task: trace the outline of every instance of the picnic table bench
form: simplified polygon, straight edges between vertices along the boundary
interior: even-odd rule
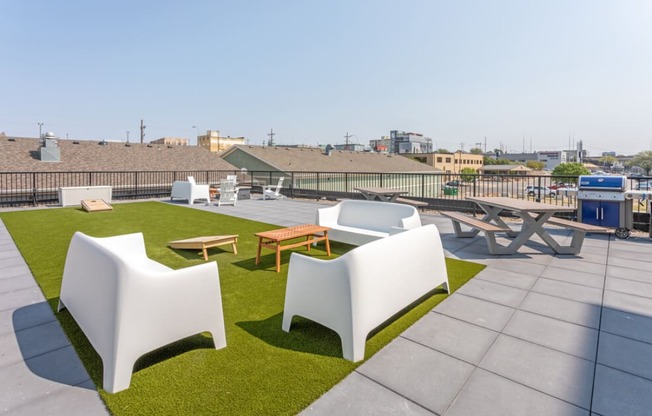
[[[423,208],[428,206],[427,202],[420,201],[412,199],[400,197],[397,197],[393,202],[401,203],[404,204],[411,205],[417,208]]]

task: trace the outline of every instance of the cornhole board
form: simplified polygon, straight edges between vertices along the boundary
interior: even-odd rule
[[[88,212],[103,211],[108,211],[114,209],[108,203],[101,199],[91,199],[87,200],[82,200],[81,203],[83,209]]]
[[[238,235],[224,235],[220,236],[204,236],[181,240],[177,240],[169,242],[169,247],[177,249],[187,249],[202,250],[203,255],[205,260],[208,260],[207,249],[209,248],[227,244],[231,244],[234,254],[237,254],[237,243]]]

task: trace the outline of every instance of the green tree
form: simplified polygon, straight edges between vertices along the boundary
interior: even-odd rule
[[[496,159],[489,157],[484,156],[483,160],[483,164],[486,165],[504,165],[513,164],[515,163],[511,161],[506,159]]]
[[[475,169],[467,167],[466,167],[461,170],[460,175],[461,180],[465,182],[474,182],[476,178],[477,172]]]
[[[542,170],[546,164],[543,162],[531,160],[526,162],[526,167],[527,167],[534,170]]]
[[[613,164],[617,162],[617,158],[613,156],[608,155],[606,156],[602,156],[599,160],[600,164],[601,162],[603,166],[607,166],[611,167]]]
[[[446,149],[440,148],[441,149],[437,149],[436,152],[437,153],[447,154],[451,154],[453,152],[450,152],[450,151]]]
[[[474,154],[482,154],[483,152],[481,148],[473,148],[471,149],[470,149],[469,153]]]
[[[652,168],[652,151],[648,150],[649,151],[643,151],[634,156],[627,164],[630,167],[637,166],[645,170],[647,175],[649,175]]]
[[[552,172],[552,176],[560,177],[556,179],[563,182],[576,182],[577,177],[580,175],[586,175],[591,172],[581,163],[577,162],[570,162],[568,163],[562,163],[558,165],[554,168]]]

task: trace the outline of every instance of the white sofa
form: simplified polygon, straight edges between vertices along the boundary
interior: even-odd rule
[[[415,301],[442,284],[445,290],[449,291],[447,272],[443,248],[437,228],[431,224],[394,235],[358,247],[334,260],[321,260],[292,252],[289,266],[282,329],[289,332],[293,316],[298,315],[326,326],[339,334],[344,358],[355,362],[364,359],[366,337],[372,330]]]
[[[421,226],[421,220],[416,208],[408,205],[384,202],[353,200],[346,200],[334,206],[318,209],[316,221],[318,225],[330,227],[329,234],[329,239],[354,245],[361,245],[390,235]]]
[[[197,185],[193,177],[188,177],[188,181],[177,181],[173,182],[171,194],[171,201],[175,198],[179,199],[188,200],[188,204],[193,204],[196,199],[204,199],[208,204],[210,201],[210,196],[209,185]]]
[[[142,233],[131,234],[97,239],[78,232],[73,235],[67,254],[64,270],[58,311],[67,308],[103,361],[103,388],[110,393],[118,392],[129,387],[134,364],[139,357],[146,353],[180,339],[206,331],[211,332],[216,350],[225,347],[226,343],[220,285],[217,264],[212,262],[177,270],[173,270],[147,257]]]

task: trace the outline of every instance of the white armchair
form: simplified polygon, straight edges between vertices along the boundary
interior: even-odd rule
[[[267,185],[263,186],[263,200],[268,198],[273,199],[281,199],[285,197],[280,193],[284,179],[284,177],[280,177],[278,181],[277,185]]]
[[[206,331],[211,332],[216,350],[225,347],[226,343],[220,284],[217,264],[212,262],[177,270],[173,270],[147,257],[142,233],[138,233],[104,238],[94,238],[77,231],[72,238],[68,251],[64,269],[58,311],[67,308],[103,361],[103,388],[110,393],[116,393],[129,387],[134,364],[139,357],[146,353],[180,339]]]
[[[220,193],[218,201],[218,206],[225,205],[229,205],[237,206],[238,189],[235,185],[235,180],[223,179],[220,182],[220,187],[219,191]]]
[[[360,246],[334,260],[322,260],[295,253],[291,255],[288,273],[282,329],[289,332],[293,316],[298,315],[319,323],[337,332],[341,339],[343,355],[346,360],[357,361],[364,359],[366,336],[375,328],[412,303],[442,284],[445,291],[449,291],[447,271],[442,243],[437,228],[431,224],[392,235]]]
[[[175,198],[187,200],[189,204],[193,204],[196,199],[205,199],[207,203],[210,202],[210,196],[209,185],[197,185],[193,176],[189,176],[187,181],[175,181],[173,184],[171,194],[171,201]]]

